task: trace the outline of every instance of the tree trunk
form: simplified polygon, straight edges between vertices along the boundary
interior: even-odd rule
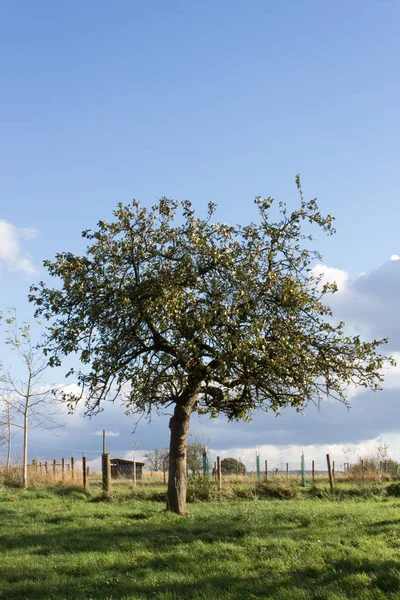
[[[196,397],[196,395],[184,403],[177,403],[175,406],[174,414],[170,420],[169,426],[171,431],[169,457],[169,471],[167,497],[167,509],[181,515],[186,515],[187,466],[187,441],[189,430],[189,423],[192,410]]]
[[[11,441],[12,437],[11,418],[11,408],[8,404],[7,407],[7,459],[7,471],[9,472],[11,468]]]
[[[23,466],[22,483],[23,487],[28,487],[28,476],[27,455],[28,433],[28,409],[26,408],[24,415],[23,438]]]

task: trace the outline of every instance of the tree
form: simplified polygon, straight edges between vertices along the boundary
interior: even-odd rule
[[[11,438],[11,433],[8,426],[10,419],[10,409],[6,405],[1,403],[1,398],[0,401],[0,449],[6,445],[8,446],[7,461],[7,468],[9,471],[10,460]],[[0,322],[2,319],[2,313],[0,313]],[[2,376],[0,373],[0,383],[2,380]],[[2,367],[1,360],[0,363],[0,371]]]
[[[15,310],[11,310],[6,321],[8,327],[6,331],[7,336],[6,343],[16,352],[24,370],[24,377],[15,377],[10,370],[2,376],[3,388],[0,395],[0,399],[5,409],[6,418],[2,422],[7,427],[8,435],[8,466],[10,462],[12,429],[17,428],[21,429],[23,433],[23,452],[22,485],[27,488],[28,482],[28,468],[27,464],[28,436],[30,431],[41,429],[52,429],[60,426],[55,418],[59,411],[51,409],[56,400],[57,388],[43,385],[43,376],[48,366],[48,360],[44,357],[40,348],[31,341],[31,326],[25,322],[18,326]]]
[[[205,445],[201,441],[197,440],[187,444],[187,471],[195,476],[199,476],[203,471],[203,454],[205,451]]]
[[[359,457],[356,463],[352,465],[351,472],[360,477],[364,474],[368,476],[372,474],[381,478],[382,473],[391,477],[398,478],[400,473],[400,464],[396,461],[388,457],[383,462],[380,460],[379,455],[368,455],[370,456]]]
[[[290,213],[282,202],[275,217],[273,199],[254,199],[260,214],[259,222],[232,226],[214,221],[215,204],[209,203],[206,218],[196,217],[190,201],[176,202],[163,198],[151,209],[144,208],[135,200],[129,205],[118,204],[112,222],[99,221],[97,229],[84,231],[82,235],[88,242],[86,253],[80,256],[65,252],[44,263],[50,275],[58,279],[56,287],[48,287],[44,282],[31,287],[30,300],[36,304],[36,315],[50,320],[46,350],[51,365],[58,366],[66,355],[78,354],[82,366],[69,370],[81,387],[81,394],[64,396],[71,410],[84,395],[88,414],[102,409],[104,400],[122,394],[129,411],[149,414],[153,408],[174,410],[169,423],[170,431],[168,505],[171,510],[184,515],[186,499],[186,449],[190,417],[193,412],[206,413],[214,417],[223,414],[229,419],[249,419],[256,409],[278,411],[290,405],[301,411],[310,401],[318,403],[328,395],[347,404],[346,391],[349,383],[379,390],[385,358],[377,353],[378,346],[387,340],[365,342],[346,334],[344,323],[334,323],[331,311],[323,302],[324,296],[337,290],[335,283],[324,284],[312,271],[312,263],[322,258],[311,246],[310,225],[317,225],[328,234],[333,233],[333,216],[322,216],[316,200],[304,201],[298,179],[300,206]]]
[[[153,451],[149,451],[144,454],[145,462],[146,460],[146,466],[152,471],[158,472],[163,470],[163,466],[166,462],[168,457],[168,450],[160,449],[157,448]]]
[[[199,475],[202,473],[203,463],[203,453],[206,447],[201,442],[197,441],[187,444],[187,471],[191,472],[194,475]],[[145,453],[144,456],[148,467],[152,471],[161,471],[164,465],[169,466],[169,452],[167,449],[161,450],[156,448],[154,451]]]
[[[241,462],[233,458],[226,458],[221,461],[221,471],[223,475],[246,475],[246,469],[245,465]]]
[[[7,403],[1,400],[1,395],[0,397],[0,447],[7,446],[7,459],[6,463],[7,467],[7,471],[9,471],[11,467],[11,449],[12,439],[16,433],[13,430],[13,416],[14,411],[10,403]]]
[[[389,458],[389,445],[385,443],[376,446],[377,457],[379,465],[383,462],[387,461]]]
[[[1,448],[7,444],[7,431],[5,423],[2,421],[2,417],[0,413],[0,448]]]

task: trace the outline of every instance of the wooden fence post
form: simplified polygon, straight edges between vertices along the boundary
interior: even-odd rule
[[[267,481],[268,479],[268,462],[269,461],[265,460],[265,477]]]
[[[44,468],[45,466],[45,472],[47,476],[48,473],[48,461],[45,461]]]
[[[286,463],[286,477],[290,476],[289,475],[289,463]]]
[[[330,458],[329,454],[326,454],[327,465],[329,478],[330,490],[333,495],[334,492],[334,480],[333,480],[331,467]]]
[[[86,465],[87,460],[85,456],[83,456],[82,459],[82,467],[83,481],[83,485],[85,493],[89,493],[89,488],[87,478],[87,463]]]
[[[61,465],[62,469],[61,467],[62,473],[62,479],[64,482],[65,476],[65,458],[62,458]]]
[[[57,469],[57,462],[55,458],[53,461],[53,474],[54,478],[56,477]]]
[[[217,456],[217,473],[219,490],[221,491],[222,487],[222,480],[221,463],[220,458],[221,457]]]
[[[315,462],[316,461],[312,460],[312,481],[313,485],[315,481]]]
[[[111,467],[110,454],[106,453],[102,455],[102,481],[103,497],[109,497],[111,493],[112,489],[111,482]]]
[[[334,480],[335,477],[335,461],[333,461],[332,464],[332,476]]]
[[[362,480],[363,485],[365,480],[364,469],[364,461],[365,460],[361,459],[361,468]]]
[[[75,473],[75,468],[74,457],[71,457],[71,476],[74,481]]]

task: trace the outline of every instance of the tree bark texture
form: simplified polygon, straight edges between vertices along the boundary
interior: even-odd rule
[[[23,487],[28,487],[28,473],[27,456],[28,434],[28,408],[26,408],[24,414],[23,440],[23,468],[22,483]]]
[[[7,437],[8,435],[7,442],[7,471],[9,472],[11,468],[11,441],[12,437],[11,418],[11,408],[8,404],[7,407]]]
[[[169,424],[170,430],[169,471],[167,497],[167,509],[181,515],[186,515],[187,466],[187,443],[189,428],[190,417],[196,397],[196,395],[183,403],[177,403]]]

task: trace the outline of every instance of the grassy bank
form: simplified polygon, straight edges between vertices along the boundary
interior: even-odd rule
[[[112,502],[99,502],[97,497],[87,498],[77,489],[59,487],[22,490],[3,489],[0,493],[0,598],[10,600],[61,600],[72,599],[93,600],[190,599],[253,600],[258,599],[327,600],[400,598],[400,502],[394,498],[384,499],[334,501],[317,499],[214,502],[189,505],[189,517],[183,518],[165,513],[162,503],[142,500],[132,501],[127,494],[121,494]]]

